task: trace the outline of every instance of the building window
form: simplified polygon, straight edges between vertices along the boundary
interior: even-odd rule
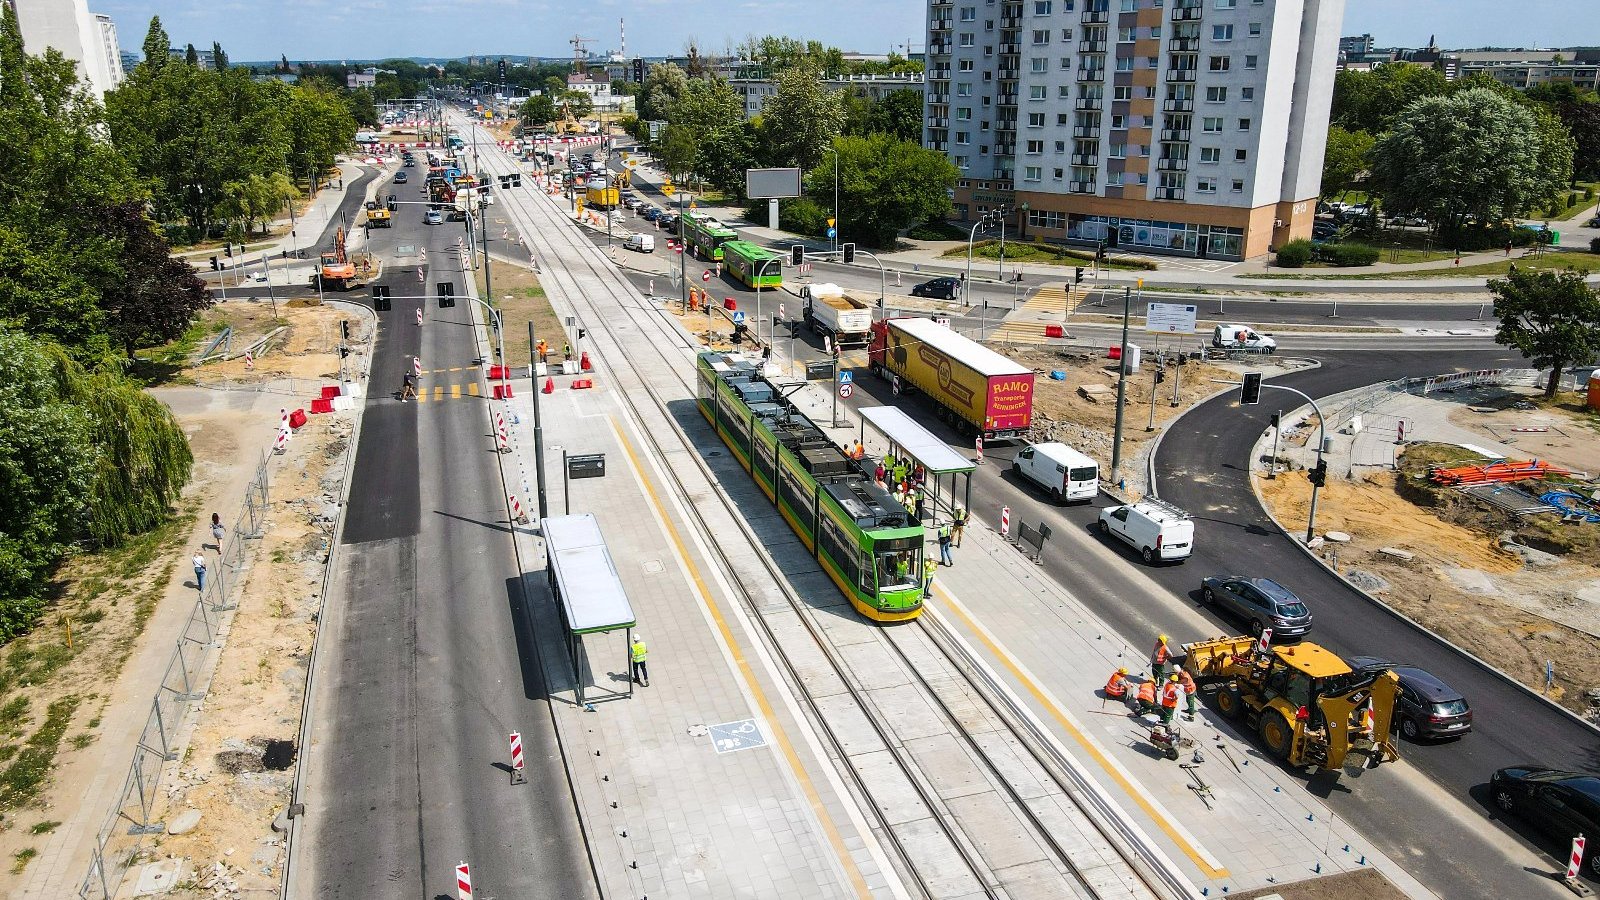
[[[1071,85],[1058,85],[1058,99],[1071,99]]]
[[[1136,28],[1131,26],[1127,26],[1118,28],[1118,43],[1129,43],[1134,41],[1136,37]]]
[[[1024,180],[1032,182],[1036,182],[1042,180],[1042,167],[1033,166],[1029,166],[1024,168]]]
[[[1035,29],[1032,33],[1032,43],[1035,45],[1046,45],[1050,43],[1050,31],[1046,29]]]
[[[959,120],[970,120],[972,116],[972,110],[968,107],[958,107],[956,110],[956,114],[955,118]]]
[[[1220,162],[1221,154],[1220,148],[1216,147],[1201,147],[1200,160],[1203,163],[1212,164]]]
[[[1223,117],[1204,117],[1202,121],[1202,129],[1203,133],[1221,133],[1223,129]],[[962,118],[959,114],[957,118]]]
[[[1212,30],[1212,40],[1219,42],[1231,41],[1233,38],[1233,25],[1228,24],[1224,25],[1213,25]]]
[[[1243,179],[1233,179],[1231,183],[1231,191],[1234,193],[1242,193],[1244,190],[1245,183]]]
[[[1252,86],[1241,87],[1241,100],[1245,102],[1250,102],[1254,100],[1255,88]]]
[[[1248,24],[1248,35],[1254,37],[1259,37],[1262,33],[1262,24],[1253,22]]]
[[[959,46],[966,48],[975,47],[975,35],[972,33],[961,33],[959,36]]]
[[[1065,141],[1059,140],[1054,142],[1054,152],[1058,154],[1064,153],[1066,149]]]
[[[1125,158],[1126,154],[1126,144],[1122,142],[1111,142],[1108,147],[1108,158],[1114,158],[1118,159]]]
[[[983,107],[987,107],[991,106],[992,102],[992,98],[988,96],[983,96],[981,99],[981,104]]]
[[[1235,162],[1246,162],[1248,158],[1248,150],[1240,148],[1235,150]]]
[[[1030,58],[1031,72],[1037,74],[1042,74],[1047,72],[1048,62],[1047,58],[1038,57],[1038,58]]]
[[[1063,180],[1064,172],[1063,168],[1053,168],[1053,180],[1059,181]]]
[[[1072,67],[1072,59],[1069,57],[1061,57],[1059,60],[1059,66],[1062,71],[1069,71]]]
[[[1121,114],[1112,114],[1110,126],[1113,129],[1126,129],[1126,117]]]
[[[1106,181],[1108,187],[1118,187],[1122,186],[1124,179],[1124,172],[1109,172]]]
[[[1210,194],[1216,192],[1217,186],[1216,180],[1211,178],[1198,178],[1196,184],[1196,192]]]
[[[1249,118],[1240,118],[1238,121],[1238,131],[1249,131],[1251,128],[1252,120]]]
[[[954,157],[954,164],[960,169],[967,169],[969,166],[969,157],[960,155]]]
[[[976,11],[975,7],[964,7],[960,9],[959,17],[960,21],[967,22],[975,21],[975,17]]]
[[[1247,70],[1256,70],[1258,63],[1258,55],[1246,55],[1244,61],[1244,68]]]
[[[1215,5],[1217,9],[1232,9],[1236,8],[1236,0],[1217,0]]]
[[[964,59],[959,61],[958,67],[958,71],[966,72],[970,72],[974,70],[974,61],[969,59]]]
[[[1034,14],[1037,16],[1046,16],[1051,14],[1051,0],[1035,0],[1034,5]]]
[[[972,83],[958,83],[956,87],[956,96],[961,97],[970,97],[972,93]]]
[[[1209,70],[1213,72],[1226,72],[1230,70],[1231,62],[1231,58],[1227,56],[1211,56],[1209,59]]]
[[[1026,142],[1026,152],[1029,154],[1043,154],[1044,144],[1043,140],[1030,140]]]
[[[1150,154],[1150,150],[1149,145],[1138,144],[1140,145],[1136,145],[1136,155],[1140,157],[1148,157]]]
[[[1063,127],[1068,124],[1068,115],[1064,113],[1057,113],[1057,125]]]
[[[1134,66],[1134,59],[1131,57],[1118,57],[1115,63],[1115,70],[1119,72],[1129,72],[1133,70]]]
[[[1041,128],[1045,126],[1045,113],[1029,113],[1028,118],[1028,127],[1033,128]]]
[[[1064,43],[1069,42],[1073,39],[1073,30],[1070,28],[1063,28],[1061,31],[1061,39]]]
[[[1210,86],[1206,88],[1206,102],[1211,103],[1225,103],[1227,100],[1227,88],[1224,86]]]
[[[1149,29],[1149,37],[1152,39],[1160,39],[1162,32],[1162,28],[1159,26],[1154,26]]]
[[[1119,101],[1126,101],[1131,99],[1131,87],[1124,85],[1113,86],[1113,99]]]

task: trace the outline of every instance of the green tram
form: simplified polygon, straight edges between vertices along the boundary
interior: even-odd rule
[[[703,213],[691,211],[685,215],[683,222],[685,239],[699,250],[709,260],[724,261],[723,244],[738,240],[737,232],[710,216]]]
[[[697,358],[697,397],[699,409],[840,590],[863,615],[881,622],[903,621],[919,616],[922,606],[920,579],[925,529],[911,521],[905,509],[762,376],[759,361],[706,350]]]
[[[739,282],[752,289],[758,288],[777,289],[782,287],[782,264],[784,257],[751,243],[736,240],[723,243],[722,249],[725,268]]]

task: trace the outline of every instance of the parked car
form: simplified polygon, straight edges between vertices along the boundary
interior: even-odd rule
[[[1597,216],[1586,223],[1585,227],[1594,228],[1600,228],[1600,216]]]
[[[1377,668],[1393,670],[1400,679],[1400,692],[1396,706],[1396,726],[1405,738],[1414,742],[1422,739],[1459,737],[1471,731],[1472,711],[1463,695],[1429,672],[1413,666],[1398,665],[1381,658],[1366,656],[1353,656],[1346,661],[1355,669]]]
[[[1389,223],[1392,227],[1396,225],[1406,227],[1428,227],[1429,223],[1428,219],[1424,216],[1418,215],[1403,215],[1393,217],[1389,219]]]
[[[652,235],[640,233],[631,234],[623,243],[626,249],[647,253],[653,252],[654,248],[654,240]]]
[[[428,209],[425,214],[425,223],[429,225],[435,225],[442,224],[443,219],[439,210],[435,209]]]
[[[1558,842],[1558,848],[1564,852],[1570,848],[1572,839],[1578,834],[1593,835],[1600,831],[1600,776],[1563,771],[1536,765],[1504,767],[1490,777],[1490,796],[1497,809],[1504,813],[1514,813]],[[1600,850],[1586,851],[1582,866],[1590,877],[1600,878]]]
[[[648,221],[654,222],[660,218],[662,212],[659,208],[652,206],[645,206],[641,213],[641,217]]]
[[[911,296],[948,300],[954,300],[959,298],[961,290],[961,280],[953,277],[940,277],[923,282],[913,287],[911,292]]]
[[[408,183],[408,174],[403,170],[396,173],[393,180],[397,184]]]
[[[1312,615],[1301,599],[1290,590],[1268,578],[1240,576],[1210,576],[1202,580],[1202,600],[1207,604],[1245,620],[1251,634],[1259,636],[1265,628],[1271,628],[1274,638],[1302,638],[1312,627]]]
[[[678,215],[668,212],[664,212],[659,216],[658,220],[663,228],[674,228],[678,223]]]
[[[1176,506],[1157,499],[1147,498],[1132,504],[1108,507],[1101,510],[1098,519],[1098,527],[1103,534],[1118,538],[1139,552],[1144,562],[1151,563],[1171,561],[1180,562],[1191,555],[1195,524],[1189,514]]]

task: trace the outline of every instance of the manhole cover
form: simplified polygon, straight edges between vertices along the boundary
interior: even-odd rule
[[[658,559],[648,559],[643,562],[644,571],[648,574],[656,574],[664,571],[664,564]]]
[[[262,764],[265,769],[273,771],[280,771],[286,769],[293,763],[295,756],[295,747],[293,742],[288,740],[268,740],[262,756]]]

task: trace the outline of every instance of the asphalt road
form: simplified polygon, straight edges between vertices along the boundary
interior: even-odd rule
[[[424,370],[473,366],[477,356],[463,274],[450,247],[463,232],[460,225],[425,226],[421,207],[401,207],[394,229],[373,231],[371,249],[388,259],[394,310],[378,314],[380,323],[333,592],[324,619],[315,725],[305,794],[310,822],[299,896],[323,898],[453,897],[453,866],[466,859],[481,895],[505,897],[590,897],[596,891],[534,653],[484,400],[465,396],[450,400],[450,385],[474,381],[476,370],[423,375],[420,390],[444,386],[444,399],[402,404],[396,399],[402,375],[420,351]],[[445,310],[422,300],[415,255],[396,256],[401,244],[427,248],[427,293],[441,280],[454,283],[459,305]],[[522,732],[529,784],[509,786],[507,733]],[[420,196],[421,185],[400,185],[402,200]],[[425,306],[426,325],[414,324],[417,306]]]

